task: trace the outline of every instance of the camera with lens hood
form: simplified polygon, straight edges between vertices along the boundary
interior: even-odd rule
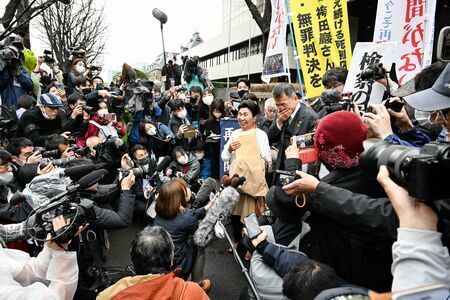
[[[360,167],[375,177],[381,165],[385,165],[389,171],[391,178],[400,185],[406,188],[411,196],[415,197],[420,200],[427,202],[444,199],[450,199],[450,190],[447,186],[450,169],[450,143],[431,142],[421,147],[409,147],[401,145],[394,145],[378,139],[369,139],[364,142],[364,151],[360,157]]]

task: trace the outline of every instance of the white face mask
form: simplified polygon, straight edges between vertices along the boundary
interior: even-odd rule
[[[188,162],[188,156],[186,155],[184,155],[182,156],[177,159],[178,163],[182,165],[186,165]]]
[[[13,172],[8,172],[4,173],[0,173],[0,184],[8,184],[12,182],[13,178],[14,177]]]
[[[209,95],[204,97],[203,98],[203,103],[208,106],[211,105],[211,104],[213,100],[213,96]]]
[[[77,73],[81,74],[85,72],[86,70],[87,69],[83,66],[81,66],[77,65],[76,67],[75,65],[75,69]]]
[[[195,154],[196,158],[200,160],[204,158],[205,153],[203,152],[196,152]]]
[[[186,98],[185,94],[181,94],[177,97],[180,99],[183,100],[187,99]]]
[[[97,112],[97,113],[100,117],[104,117],[107,113],[108,115],[108,109],[99,109]]]
[[[147,135],[152,136],[156,135],[157,131],[156,133],[156,129],[152,128],[153,129],[150,129],[146,131]]]
[[[186,118],[187,114],[187,112],[185,108],[183,111],[177,113],[177,117],[181,119],[182,119]]]

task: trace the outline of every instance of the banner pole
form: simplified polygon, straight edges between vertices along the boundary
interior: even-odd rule
[[[286,8],[290,33],[293,49],[294,59],[296,63],[296,67],[299,85],[300,93],[302,97],[302,99],[306,97],[305,96],[303,92],[301,75],[300,70],[299,57],[297,51],[297,49],[294,37],[294,33],[292,24],[291,17],[290,5],[289,0],[285,0]]]

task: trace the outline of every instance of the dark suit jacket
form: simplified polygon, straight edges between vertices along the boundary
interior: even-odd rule
[[[317,123],[318,117],[316,113],[312,109],[301,103],[300,107],[290,124],[287,122],[283,125],[282,130],[278,129],[277,122],[276,123],[277,116],[270,127],[268,131],[268,135],[269,141],[271,145],[277,144],[279,149],[283,154],[278,156],[278,157],[276,166],[283,167],[284,157],[284,152],[286,148],[290,145],[290,140],[292,136],[300,135],[308,133],[313,131]],[[282,133],[283,127],[285,127],[284,132],[283,139],[282,141]],[[280,158],[281,162],[277,163]]]

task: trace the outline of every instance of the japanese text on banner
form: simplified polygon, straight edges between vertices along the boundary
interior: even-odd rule
[[[395,57],[397,77],[400,85],[412,78],[424,68],[431,64],[433,44],[434,26],[434,19],[436,4],[436,0],[404,0],[400,1],[390,0],[380,0],[378,3],[377,14],[374,32],[374,41],[391,41],[398,42],[398,57]]]
[[[286,17],[287,19],[285,1],[283,0],[271,0],[272,8],[272,15],[270,31],[267,45],[266,56],[264,60],[264,69],[261,78],[264,82],[269,83],[271,77],[277,77],[286,75]]]
[[[305,82],[307,98],[319,96],[323,89],[321,81],[323,74],[329,69],[336,67],[348,67],[351,59],[351,45],[348,24],[348,18],[346,0],[321,0],[315,1],[291,0],[290,3],[293,15],[294,31],[303,75]]]
[[[234,130],[240,128],[237,119],[221,119],[220,122],[221,131],[220,150],[220,154],[223,150],[225,145],[230,138]],[[229,172],[229,161],[224,162],[221,157],[220,160],[220,177],[221,179],[224,174]]]

